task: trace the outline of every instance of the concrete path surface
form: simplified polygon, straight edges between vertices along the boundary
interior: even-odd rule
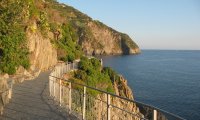
[[[0,116],[0,120],[65,120],[76,119],[71,116],[62,113],[61,110],[58,105],[55,105],[53,101],[48,95],[48,80],[49,72],[45,72],[41,74],[36,78],[37,79],[24,81],[24,82],[19,84],[15,84],[13,88],[13,93],[12,98],[9,104],[5,107],[4,111],[3,116]]]

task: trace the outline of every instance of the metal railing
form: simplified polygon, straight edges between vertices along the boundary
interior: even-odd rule
[[[110,93],[101,90],[96,88],[72,81],[68,80],[67,77],[69,76],[63,76],[63,74],[78,69],[78,62],[74,62],[74,63],[67,64],[63,63],[56,66],[55,66],[54,70],[50,73],[49,80],[49,86],[50,96],[54,98],[55,101],[59,102],[59,104],[67,109],[69,113],[76,115],[79,118],[85,120],[85,119],[90,120],[126,120],[184,120],[184,119],[178,116],[160,109],[143,103],[126,98]],[[91,93],[93,93],[98,93],[95,95]]]

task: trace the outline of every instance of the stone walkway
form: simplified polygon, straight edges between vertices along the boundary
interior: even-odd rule
[[[24,81],[23,83],[18,84],[14,85],[12,98],[9,104],[5,107],[3,116],[0,116],[0,120],[70,120],[70,118],[74,120],[73,116],[66,115],[66,112],[60,112],[64,110],[54,103],[52,99],[48,96],[48,78],[49,72],[45,72],[41,74],[40,73],[39,77],[33,80]]]

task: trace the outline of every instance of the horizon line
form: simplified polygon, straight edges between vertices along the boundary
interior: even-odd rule
[[[141,48],[141,50],[167,50],[171,51],[169,50],[178,51],[200,51],[200,49],[167,49],[163,48],[165,49],[155,48]]]

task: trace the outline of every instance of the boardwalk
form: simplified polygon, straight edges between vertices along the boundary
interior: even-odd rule
[[[0,120],[67,120],[74,119],[72,116],[69,116],[63,113],[60,107],[54,103],[52,99],[48,97],[48,78],[49,72],[47,72],[40,74],[39,77],[33,80],[25,81],[23,83],[14,85],[12,98],[10,102],[5,108],[3,116],[0,116]]]

